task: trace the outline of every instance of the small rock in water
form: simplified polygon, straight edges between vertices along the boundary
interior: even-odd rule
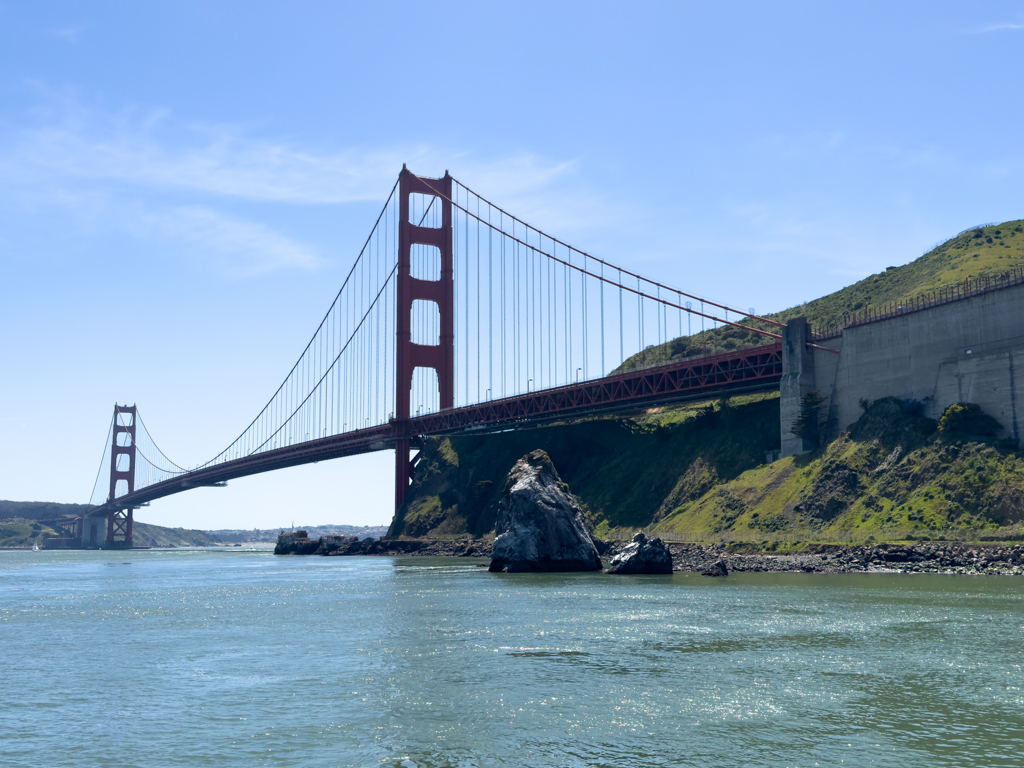
[[[589,571],[601,570],[601,561],[580,509],[559,476],[547,453],[537,449],[519,460],[508,475],[499,505],[495,530],[498,535],[494,543],[490,571],[521,572]]]
[[[607,573],[612,574],[671,574],[673,569],[671,555],[667,548],[660,538],[648,539],[642,531],[634,536],[633,541],[611,560]]]
[[[728,570],[724,560],[719,560],[712,565],[707,569],[701,572],[701,575],[711,577],[728,576]]]

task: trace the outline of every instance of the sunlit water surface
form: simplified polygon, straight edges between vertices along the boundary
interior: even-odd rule
[[[4,663],[0,687],[0,766],[789,766],[1024,766],[1024,699],[1021,688],[1024,581],[1010,577],[872,575],[746,574],[715,580],[687,574],[664,577],[615,577],[599,574],[490,574],[474,559],[281,557],[234,550],[0,553],[0,639]]]

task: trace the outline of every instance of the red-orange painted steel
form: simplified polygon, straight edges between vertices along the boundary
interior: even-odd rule
[[[752,349],[629,372],[569,386],[528,393],[413,419],[410,425],[416,434],[430,435],[470,430],[477,428],[541,420],[545,418],[615,409],[627,406],[668,402],[692,396],[774,384],[782,378],[781,344],[774,344]]]
[[[451,177],[446,173],[442,179],[421,179],[403,167],[399,181],[399,234],[397,284],[396,405],[395,421],[400,425],[406,425],[410,418],[410,401],[414,371],[417,366],[436,370],[441,410],[450,409],[454,406],[454,278],[451,191]],[[438,345],[413,344],[411,336],[411,316],[413,302],[418,300],[432,301],[438,305],[440,320],[440,336]],[[435,246],[440,252],[440,279],[436,281],[418,279],[411,275],[411,254],[413,245]],[[410,220],[410,194],[425,194],[441,205],[441,228],[423,227]],[[409,458],[409,441],[403,439],[396,443],[395,497],[396,509],[403,503],[411,481],[413,468]]]
[[[108,502],[114,501],[118,480],[125,480],[127,484],[127,496],[135,492],[136,442],[137,406],[115,406],[111,456],[110,479]],[[117,536],[123,536],[124,546],[132,547],[132,508],[115,508],[108,511],[107,520],[106,546],[112,546]],[[118,459],[123,456],[128,458],[128,467],[122,470],[118,470]],[[127,445],[118,445],[118,437],[122,434],[128,434]]]

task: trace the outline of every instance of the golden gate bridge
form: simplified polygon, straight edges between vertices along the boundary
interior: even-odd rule
[[[508,429],[535,423],[778,386],[783,373],[782,324],[660,283],[573,247],[514,216],[445,173],[442,178],[419,177],[404,167],[335,299],[295,363],[260,412],[220,453],[201,464],[185,467],[168,458],[149,433],[136,406],[115,406],[91,500],[93,509],[80,520],[75,535],[84,546],[131,547],[133,510],[156,499],[197,487],[224,485],[228,480],[296,465],[387,449],[395,451],[395,507],[403,505],[426,436],[477,430]],[[690,332],[690,318],[700,318],[702,330],[729,324],[764,338],[764,345],[724,354],[676,360],[646,352]]]

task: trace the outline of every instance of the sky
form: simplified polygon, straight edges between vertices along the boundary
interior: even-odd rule
[[[261,408],[302,350],[354,260],[403,163],[422,176],[452,175],[522,218],[581,249],[684,290],[761,313],[784,309],[909,260],[969,226],[1024,217],[1021,75],[1024,71],[1024,2],[532,3],[146,2],[0,2],[0,498],[85,503],[92,491],[114,403],[136,403],[159,447],[178,464],[198,465],[227,445]],[[385,525],[393,513],[393,453],[384,452],[259,475],[162,499],[135,513],[142,522],[207,529],[326,524]]]

